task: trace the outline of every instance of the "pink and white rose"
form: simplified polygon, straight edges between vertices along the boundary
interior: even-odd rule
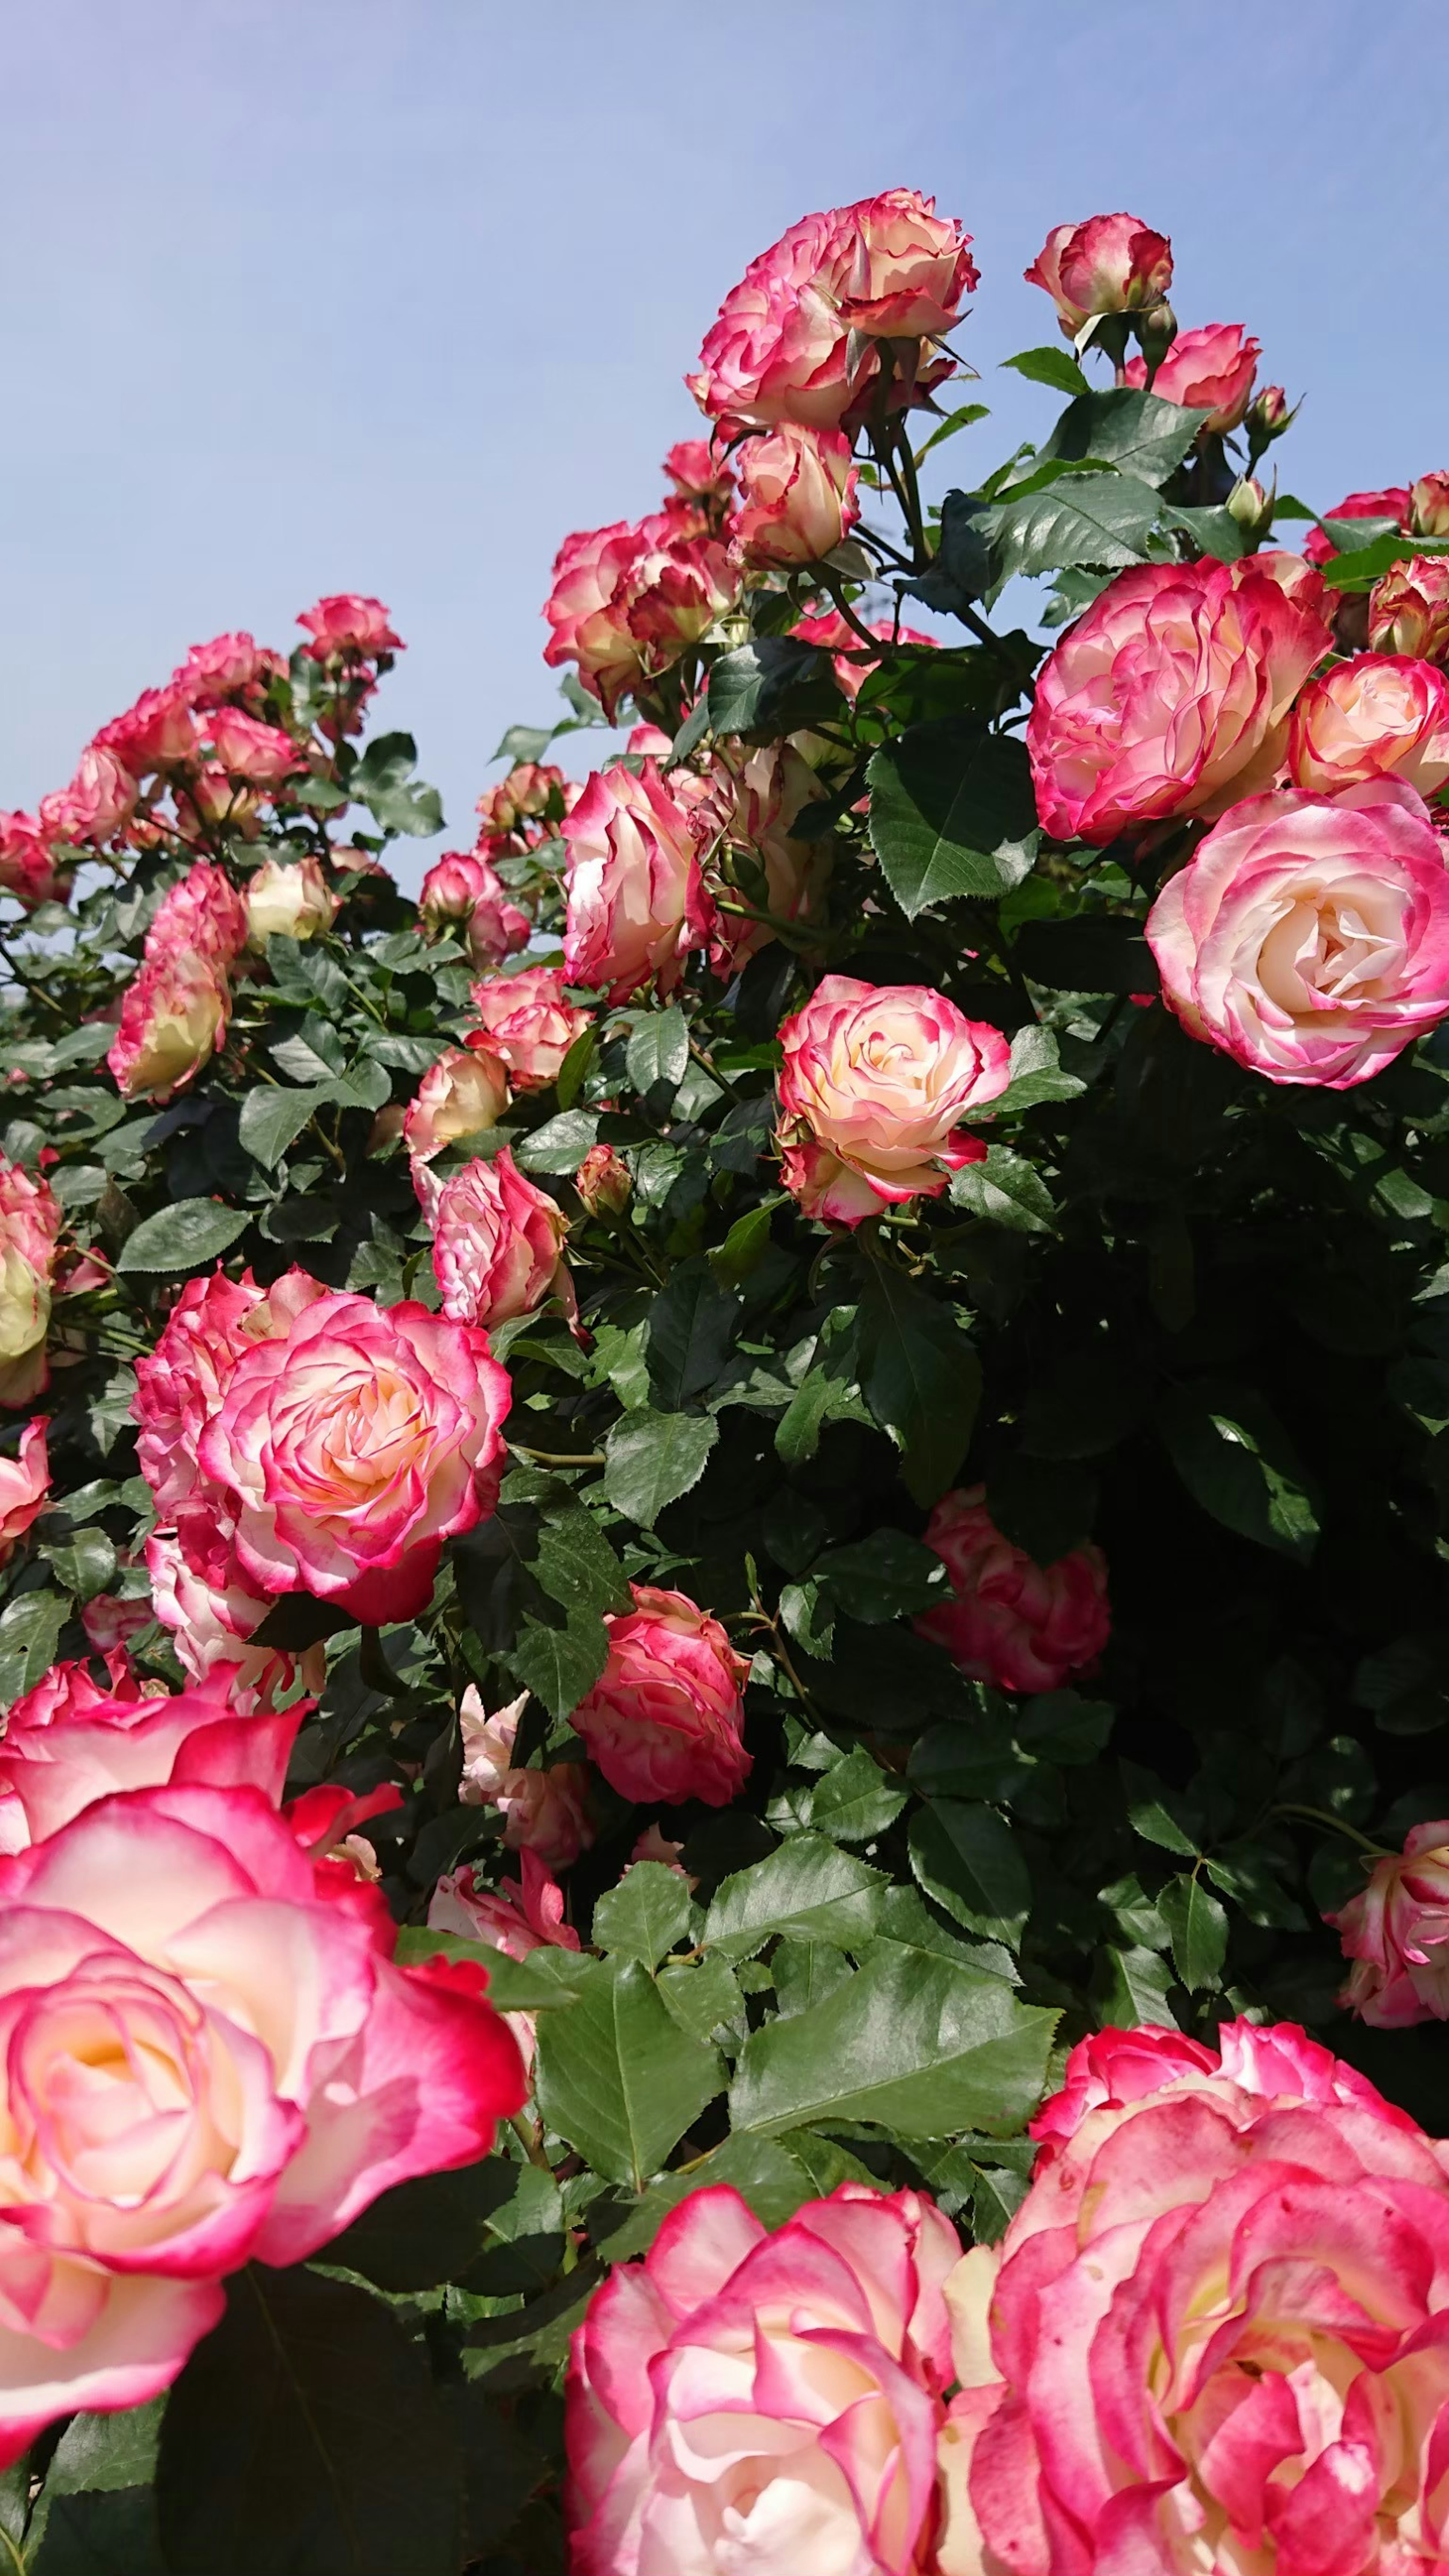
[[[194,1689],[142,1696],[133,1688],[106,1695],[90,1684],[82,1668],[54,1694],[41,1685],[11,1710],[0,1746],[0,1833],[9,1852],[46,1839],[95,1802],[122,1791],[186,1784],[222,1789],[252,1786],[279,1808],[296,1730],[314,1703],[300,1700],[280,1714],[240,1714],[233,1695],[233,1668],[222,1665]]]
[[[1032,266],[1024,272],[1026,282],[1038,285],[1053,298],[1062,332],[1073,339],[1093,315],[1137,311],[1161,302],[1172,282],[1173,264],[1170,241],[1127,213],[1095,216],[1076,226],[1065,224],[1054,227]]]
[[[498,1055],[483,1047],[450,1047],[425,1074],[405,1114],[401,1133],[413,1164],[428,1163],[463,1139],[491,1130],[499,1123],[509,1103],[508,1077]]]
[[[331,663],[373,658],[403,650],[402,639],[392,630],[389,611],[379,600],[358,594],[325,595],[306,611],[299,613],[296,621],[312,639],[304,649],[316,660]]]
[[[1239,426],[1249,406],[1262,344],[1245,333],[1241,325],[1218,324],[1178,333],[1158,365],[1151,387],[1157,398],[1209,413],[1203,427],[1209,433],[1226,434]],[[1126,363],[1122,380],[1129,386],[1142,388],[1147,382],[1146,361],[1139,355]]]
[[[1322,515],[1326,521],[1369,518],[1382,519],[1407,532],[1412,513],[1412,495],[1409,487],[1388,487],[1350,493],[1336,506]],[[1316,565],[1328,564],[1337,552],[1331,538],[1320,525],[1314,528],[1305,540],[1304,553],[1308,560]]]
[[[1449,679],[1430,662],[1396,655],[1365,653],[1335,664],[1305,688],[1294,709],[1288,737],[1287,763],[1290,780],[1301,789],[1329,795],[1379,777],[1396,776],[1428,798],[1449,778]]]
[[[502,1147],[491,1160],[475,1159],[440,1183],[424,1166],[414,1165],[414,1176],[433,1238],[433,1262],[445,1315],[469,1326],[493,1326],[531,1311],[552,1295],[560,1299],[571,1316],[575,1309],[574,1291],[564,1255],[569,1220],[556,1202],[518,1170],[509,1147]]]
[[[594,775],[562,828],[568,853],[566,879],[565,972],[570,983],[603,988],[610,1001],[621,1002],[649,984],[665,999],[679,987],[685,955],[712,942],[718,923],[701,874],[696,832],[703,782],[691,773],[674,772],[665,780],[654,760],[645,760],[637,775],[620,766]]]
[[[273,936],[284,935],[302,943],[330,929],[343,899],[329,883],[318,858],[310,852],[297,862],[267,859],[248,881],[245,898],[249,945],[262,951]]]
[[[1374,652],[1411,656],[1441,664],[1449,655],[1449,558],[1418,556],[1394,566],[1377,581],[1369,595],[1367,641]]]
[[[1432,2019],[1449,2020],[1449,1819],[1419,1824],[1408,1832],[1402,1853],[1377,1859],[1365,1888],[1326,1920],[1340,1931],[1344,1955],[1353,1965],[1338,2001],[1373,2028],[1396,2029]]]
[[[125,991],[118,1034],[107,1054],[106,1062],[124,1098],[163,1097],[187,1087],[225,1042],[230,1012],[230,989],[224,972],[211,960],[192,951],[181,951],[144,963]]]
[[[62,1211],[47,1183],[0,1156],[0,1405],[17,1408],[45,1389],[49,1382],[45,1345],[51,1310],[56,1249],[62,1223]]]
[[[489,977],[472,985],[471,1004],[479,1025],[464,1043],[486,1049],[506,1065],[514,1088],[523,1093],[548,1087],[556,1079],[570,1048],[594,1019],[591,1009],[570,1003],[566,997],[567,975],[557,967],[535,966]]]
[[[983,1485],[949,1492],[934,1506],[922,1538],[948,1569],[952,1598],[915,1619],[916,1632],[942,1646],[967,1676],[1011,1693],[1051,1692],[1097,1658],[1108,1642],[1111,1626],[1105,1558],[1095,1545],[1083,1545],[1044,1567],[997,1530],[986,1506]]]
[[[791,567],[822,562],[842,541],[859,518],[857,476],[848,439],[840,433],[783,422],[767,434],[747,440],[737,455],[740,490],[727,527],[730,536],[745,563],[760,568]]]
[[[0,891],[13,896],[28,912],[44,902],[63,897],[69,880],[57,867],[50,842],[37,817],[21,811],[0,812]]]
[[[678,1804],[694,1797],[711,1806],[724,1806],[739,1794],[753,1764],[743,1742],[743,1688],[750,1662],[732,1647],[724,1627],[681,1592],[631,1583],[632,1611],[605,1616],[610,1653],[604,1672],[572,1714],[572,1723],[608,1784],[636,1803]]]
[[[208,712],[203,728],[212,759],[231,777],[241,779],[258,788],[271,789],[305,766],[304,754],[292,737],[280,728],[262,722],[234,706],[225,705]]]
[[[846,976],[828,975],[780,1031],[783,1060],[779,1081],[781,1176],[807,1215],[851,1227],[891,1205],[943,1192],[954,1170],[985,1158],[985,1146],[958,1123],[1001,1093],[1009,1078],[1009,1045],[999,1030],[968,1018],[944,996],[925,987],[876,987]]]
[[[1419,477],[1410,490],[1410,524],[1415,534],[1438,538],[1449,536],[1449,470],[1440,469]]]
[[[24,1428],[16,1456],[0,1455],[0,1565],[5,1564],[45,1506],[49,1491],[49,1477],[46,1417],[36,1417]]]

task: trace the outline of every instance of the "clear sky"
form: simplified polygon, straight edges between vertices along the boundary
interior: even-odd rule
[[[1050,304],[1020,278],[1052,223],[1125,207],[1174,238],[1178,322],[1242,321],[1264,341],[1263,375],[1310,399],[1279,460],[1285,485],[1318,504],[1446,464],[1444,0],[1094,0],[735,0],[728,8],[618,0],[49,0],[4,11],[0,37],[0,238],[3,248],[0,805],[27,804],[68,777],[84,738],[201,638],[235,625],[287,646],[297,610],[328,588],[380,594],[410,647],[386,688],[386,720],[413,728],[459,843],[504,724],[548,720],[556,706],[538,611],[562,534],[658,506],[658,457],[699,421],[680,381],[722,296],[754,254],[804,211],[903,183],[932,193],[973,232],[983,280],[967,335],[994,418],[970,434],[987,464],[1048,422],[1054,397],[995,369],[1004,355],[1056,336]]]

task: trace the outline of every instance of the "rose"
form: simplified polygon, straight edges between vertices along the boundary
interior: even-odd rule
[[[1369,597],[1367,640],[1373,651],[1407,655],[1441,663],[1449,652],[1449,559],[1418,556],[1392,567],[1374,585]]]
[[[949,333],[978,277],[962,227],[935,215],[934,201],[909,190],[892,190],[872,199],[805,217],[753,262],[725,300],[702,348],[698,372],[685,380],[703,410],[733,430],[787,421],[834,429],[851,412],[867,408],[881,364],[879,349],[860,346],[860,339],[918,340]],[[923,394],[954,370],[950,360],[905,372],[904,382]]]
[[[967,1676],[1006,1691],[1030,1693],[1057,1690],[1072,1673],[1093,1662],[1107,1644],[1111,1627],[1105,1558],[1097,1547],[1085,1544],[1044,1567],[997,1530],[986,1507],[984,1486],[948,1492],[934,1507],[922,1537],[948,1569],[952,1598],[915,1619],[916,1632],[942,1646]]]
[[[1331,643],[1328,628],[1310,601],[1295,602],[1270,575],[1204,559],[1196,564],[1135,567],[1114,579],[1056,647],[1039,672],[1026,735],[1042,827],[1058,839],[1079,837],[1103,846],[1123,831],[1168,815],[1213,814],[1274,777],[1282,761],[1289,711],[1301,685]]]
[[[143,964],[124,994],[119,1031],[105,1059],[123,1097],[166,1096],[187,1086],[226,1039],[231,995],[224,975],[212,960],[187,950]]]
[[[131,2407],[164,2390],[223,2310],[222,2277],[252,2259],[288,2266],[314,2253],[384,2190],[407,2177],[476,2161],[524,2096],[516,2048],[467,1965],[397,1968],[385,1906],[361,1885],[340,1899],[257,1788],[166,1787],[103,1798],[41,1844],[1,1861],[0,2016],[7,2069],[0,2460],[16,2460],[46,2423],[74,2410]]]
[[[1378,1858],[1364,1890],[1324,1919],[1340,1931],[1344,1956],[1355,1964],[1338,2001],[1372,2027],[1395,2029],[1431,2019],[1449,2019],[1449,1847],[1449,1820],[1417,1824],[1407,1835],[1402,1853]]]
[[[572,1281],[562,1255],[569,1222],[559,1205],[519,1171],[507,1146],[488,1161],[475,1159],[440,1184],[425,1166],[414,1165],[414,1178],[433,1237],[433,1266],[442,1295],[443,1314],[472,1326],[494,1326],[532,1310],[550,1296],[558,1296],[571,1316],[576,1310]]]
[[[0,1456],[0,1566],[9,1560],[18,1543],[45,1506],[49,1488],[46,1418],[37,1416],[22,1433],[17,1457]]]
[[[298,1701],[280,1715],[239,1714],[232,1698],[233,1668],[221,1664],[198,1687],[175,1694],[100,1693],[83,1674],[84,1690],[71,1683],[49,1696],[42,1685],[11,1711],[0,1747],[0,1797],[5,1801],[6,1850],[24,1848],[58,1831],[86,1808],[120,1791],[185,1784],[227,1789],[251,1785],[279,1808],[295,1734],[314,1702]]]
[[[737,755],[738,765],[721,752],[714,756],[700,813],[715,848],[711,872],[726,880],[719,890],[724,903],[742,896],[746,904],[767,911],[777,921],[804,924],[820,918],[834,859],[834,841],[828,833],[796,838],[793,828],[808,804],[820,801],[825,793],[796,744],[788,741]],[[772,923],[750,917],[746,911],[720,909],[715,962],[735,972],[776,935]]]
[[[744,1713],[742,1691],[750,1661],[731,1647],[726,1630],[682,1593],[630,1583],[632,1611],[605,1616],[610,1651],[603,1674],[574,1711],[571,1722],[608,1784],[633,1801],[678,1804],[694,1797],[711,1806],[724,1806],[737,1796],[753,1765],[742,1741]]]
[[[744,561],[756,567],[789,567],[820,562],[832,552],[858,520],[857,476],[848,439],[840,434],[783,423],[770,433],[747,441],[738,453],[739,497],[726,526]]]
[[[564,1896],[539,1854],[526,1848],[521,1855],[521,1881],[503,1881],[496,1893],[479,1889],[471,1867],[439,1879],[429,1904],[428,1928],[471,1936],[515,1959],[523,1959],[543,1945],[579,1952],[579,1934],[564,1921]],[[515,2025],[522,2016],[510,2016]]]
[[[406,1301],[384,1310],[362,1295],[326,1290],[301,1309],[284,1335],[251,1344],[236,1358],[218,1408],[201,1433],[198,1460],[232,1525],[230,1544],[243,1577],[266,1595],[306,1589],[373,1625],[414,1617],[429,1599],[444,1540],[470,1528],[495,1507],[502,1422],[511,1396],[507,1373],[491,1359],[484,1333]]]
[[[867,658],[855,628],[835,610],[796,621],[790,631],[793,636],[830,653],[835,680],[846,697],[854,702],[870,673],[879,666],[879,659]],[[937,639],[903,625],[898,626],[888,619],[872,622],[866,631],[892,647],[937,649]]]
[[[56,898],[64,899],[69,880],[56,868],[49,842],[36,817],[20,811],[0,812],[0,891],[13,895],[27,911]]]
[[[553,804],[562,803],[566,809],[569,792],[573,785],[556,766],[528,762],[515,764],[500,783],[480,795],[475,806],[483,832],[505,836],[518,834],[524,825],[541,820]]]
[[[464,1043],[488,1049],[507,1067],[515,1089],[524,1093],[546,1087],[555,1081],[570,1048],[592,1022],[592,1011],[565,1000],[567,977],[561,969],[536,966],[477,982],[471,988],[471,1004],[479,1026]]]
[[[280,934],[303,942],[330,928],[341,905],[341,896],[327,883],[319,859],[310,852],[299,861],[290,863],[268,858],[249,880],[245,897],[249,945],[264,950],[269,939]]]
[[[621,1002],[649,983],[665,999],[678,988],[687,952],[708,945],[716,929],[714,909],[704,889],[692,823],[705,787],[692,773],[673,773],[666,782],[654,760],[645,760],[636,776],[622,766],[591,776],[580,800],[561,827],[566,847],[565,975],[570,982],[604,988],[610,1002]]]
[[[1367,1080],[1449,1011],[1449,877],[1442,844],[1419,795],[1398,779],[1381,779],[1331,798],[1290,791],[1254,797],[1227,814],[1156,898],[1146,926],[1167,1001],[1189,1032],[1274,1082],[1344,1088]]]
[[[1410,523],[1414,533],[1432,537],[1449,536],[1449,471],[1439,470],[1420,477],[1412,487],[1410,495]]]
[[[1152,391],[1158,397],[1186,408],[1206,410],[1209,416],[1202,426],[1209,433],[1225,434],[1238,427],[1248,409],[1261,343],[1245,334],[1242,325],[1215,324],[1177,334],[1153,376]],[[1146,386],[1146,360],[1139,355],[1126,363],[1122,381],[1135,388]]]
[[[222,870],[208,861],[199,861],[165,891],[148,930],[143,955],[150,964],[188,951],[228,967],[244,947],[247,936],[246,907]]]
[[[717,453],[711,440],[677,441],[662,461],[661,470],[669,487],[663,505],[665,514],[677,521],[684,533],[702,533],[719,525],[731,503],[736,487],[736,476],[727,458]]]
[[[1238,2023],[1219,2032],[1221,2056],[1170,2031],[1107,2032],[1071,2053],[1066,2117],[1033,2125],[1048,2132],[1030,2192],[999,2247],[976,2246],[946,2286],[961,2392],[941,2449],[947,2501],[940,2576],[1106,2570],[1277,2569],[1285,2576],[1341,2576],[1439,2564],[1448,2545],[1441,2464],[1449,2423],[1440,2286],[1449,2249],[1449,2185],[1440,2148],[1293,2027],[1262,2030]]]
[[[493,1129],[507,1108],[509,1091],[506,1073],[497,1056],[481,1048],[448,1048],[425,1075],[403,1119],[402,1136],[414,1165],[428,1162],[461,1139]]]
[[[1160,302],[1170,288],[1173,272],[1171,243],[1129,214],[1097,215],[1076,226],[1065,224],[1053,228],[1033,265],[1024,272],[1025,280],[1046,290],[1056,305],[1061,331],[1072,339],[1094,315],[1140,310]]]
[[[38,814],[42,825],[52,836],[68,842],[88,842],[99,848],[114,838],[130,820],[139,797],[138,781],[109,748],[94,740],[82,753],[74,778],[67,788],[41,800]]]
[[[1327,522],[1344,519],[1381,518],[1404,530],[1408,529],[1413,499],[1409,487],[1388,487],[1381,490],[1350,493],[1333,509],[1323,514]],[[1303,553],[1315,565],[1327,562],[1338,552],[1334,542],[1323,525],[1314,528],[1305,540]]]
[[[490,1718],[475,1685],[468,1685],[460,1702],[459,1717],[463,1759],[459,1795],[462,1804],[495,1806],[504,1817],[504,1843],[510,1849],[534,1851],[549,1870],[567,1866],[594,1843],[595,1831],[589,1812],[589,1774],[585,1765],[565,1762],[542,1768],[519,1767],[512,1761],[517,1728],[529,1694],[525,1692]]]
[[[153,1349],[136,1361],[137,1390],[130,1409],[138,1427],[138,1461],[151,1488],[159,1522],[173,1521],[197,1485],[200,1435],[218,1408],[238,1358],[251,1342],[286,1330],[293,1315],[326,1292],[299,1269],[288,1273],[267,1293],[258,1287],[249,1270],[235,1283],[218,1268],[212,1275],[186,1282]]]
[[[1293,710],[1286,759],[1291,780],[1302,789],[1329,794],[1386,775],[1399,777],[1427,798],[1449,777],[1449,679],[1427,661],[1364,653],[1334,665],[1305,689]]]
[[[199,739],[187,689],[175,682],[164,688],[145,690],[129,710],[102,728],[95,737],[96,744],[109,750],[137,780],[189,764],[196,757]]]
[[[581,681],[612,718],[622,697],[675,660],[687,646],[699,640],[739,595],[740,575],[724,547],[710,538],[681,536],[679,522],[665,513],[634,523],[621,522],[568,536],[555,560],[551,593],[543,611],[553,631],[543,659],[551,666],[575,661]]]
[[[189,1681],[202,1685],[219,1668],[225,1669],[231,1705],[240,1716],[273,1711],[299,1684],[316,1695],[326,1684],[326,1650],[320,1643],[297,1654],[252,1643],[253,1636],[275,1604],[270,1598],[246,1587],[224,1561],[216,1567],[225,1579],[214,1584],[188,1560],[179,1531],[159,1528],[147,1535],[145,1557],[154,1616],[171,1631],[176,1658]],[[188,1532],[194,1553],[199,1553],[197,1520],[188,1516]]]
[[[627,1162],[611,1145],[600,1141],[588,1149],[575,1174],[574,1187],[587,1213],[596,1219],[605,1215],[622,1213],[632,1194],[632,1176]]]
[[[295,620],[313,639],[302,649],[318,662],[334,663],[361,658],[371,659],[403,649],[402,642],[390,626],[390,611],[378,600],[356,594],[325,595]]]
[[[233,696],[258,696],[267,678],[284,676],[287,666],[282,656],[269,648],[258,646],[248,632],[231,632],[192,647],[173,675],[173,683],[193,708],[205,709]]]
[[[419,895],[419,912],[433,928],[450,921],[466,922],[476,902],[490,891],[490,881],[498,882],[490,863],[475,853],[447,852],[425,873]]]
[[[783,1181],[809,1215],[851,1227],[890,1204],[944,1192],[952,1172],[985,1156],[985,1147],[957,1122],[998,1095],[1009,1080],[1009,1046],[998,1029],[971,1021],[947,998],[927,987],[879,986],[829,974],[806,1004],[780,1028],[779,1129]]]
[[[274,788],[285,778],[305,766],[304,755],[291,736],[279,728],[261,722],[229,704],[211,711],[205,719],[205,731],[211,754],[228,775],[262,788]]]
[[[50,1383],[45,1348],[51,1308],[55,1250],[62,1223],[61,1209],[49,1187],[0,1155],[0,1404],[15,1407],[29,1402]]]
[[[847,2181],[827,2198],[807,2202],[772,2235],[728,2184],[697,2189],[666,2217],[642,2263],[616,2265],[573,2336],[565,2402],[573,2576],[714,2576],[725,2569],[774,2576],[919,2576],[932,2566],[937,2517],[935,2454],[952,2367],[943,2286],[960,2254],[955,2231],[931,2201],[909,2190],[889,2194]]]

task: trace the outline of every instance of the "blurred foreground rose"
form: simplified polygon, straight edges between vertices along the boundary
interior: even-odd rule
[[[1145,927],[1168,1002],[1189,1032],[1275,1082],[1345,1088],[1367,1080],[1449,1012],[1449,877],[1442,843],[1417,792],[1397,779],[1382,779],[1331,798],[1290,791],[1254,797],[1228,813],[1159,894]]]
[[[917,1632],[943,1646],[968,1676],[1009,1692],[1052,1692],[1101,1653],[1110,1635],[1106,1561],[1097,1547],[1085,1544],[1044,1568],[997,1530],[985,1505],[984,1486],[947,1493],[933,1509],[922,1538],[947,1567],[954,1599],[916,1618]]]
[[[92,1685],[83,1667],[58,1669],[12,1708],[0,1747],[0,1838],[9,1852],[43,1840],[95,1802],[122,1790],[188,1785],[215,1789],[256,1788],[279,1808],[293,1739],[313,1703],[301,1700],[281,1714],[239,1715],[234,1701],[235,1666],[219,1666],[194,1690],[139,1696],[135,1686],[107,1694]]]
[[[956,2232],[931,2201],[909,2190],[887,2195],[849,2181],[769,2234],[731,2187],[700,2188],[666,2218],[642,2264],[620,2265],[595,2296],[571,2344],[566,2423],[572,2576],[716,2576],[727,2569],[765,2576],[921,2576],[937,2529],[936,2448],[952,2366],[943,2287],[960,2255]]]
[[[1009,1045],[998,1029],[968,1020],[945,996],[923,987],[875,987],[845,976],[828,975],[780,1031],[783,1059],[779,1088],[782,1177],[806,1214],[849,1227],[915,1196],[935,1197],[947,1188],[952,1171],[984,1157],[986,1148],[957,1122],[1004,1090],[1009,1076]]]
[[[16,1457],[0,1455],[0,1565],[6,1563],[20,1541],[44,1507],[50,1487],[47,1452],[47,1421],[39,1416],[26,1425]]]
[[[360,1883],[345,1899],[329,1889],[260,1790],[169,1787],[104,1798],[38,1846],[0,1862],[5,1927],[0,1992],[8,2071],[3,2291],[0,2459],[13,2462],[45,2424],[74,2410],[138,2405],[167,2387],[223,2309],[222,2277],[250,2260],[291,2265],[318,2251],[381,2192],[407,2177],[476,2161],[524,2096],[519,2053],[468,1966],[397,1968],[386,1907]]]
[[[750,1660],[732,1649],[725,1628],[680,1592],[631,1584],[632,1611],[605,1617],[610,1652],[604,1672],[573,1713],[572,1723],[608,1784],[634,1802],[680,1804],[693,1797],[711,1806],[725,1806],[738,1794],[752,1766],[743,1742],[743,1686]]]

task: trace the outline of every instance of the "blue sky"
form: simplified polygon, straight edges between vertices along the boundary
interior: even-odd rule
[[[699,425],[680,378],[742,266],[803,211],[902,183],[931,192],[974,233],[983,282],[966,337],[994,417],[971,434],[983,464],[1045,428],[1054,398],[996,369],[1002,356],[1055,337],[1048,301],[1020,278],[1051,223],[1125,207],[1174,237],[1179,322],[1242,321],[1264,341],[1264,376],[1310,398],[1279,459],[1285,484],[1317,504],[1449,463],[1443,277],[1443,0],[1222,0],[1206,11],[1158,0],[909,0],[735,0],[730,9],[549,0],[49,0],[44,11],[9,10],[0,40],[0,221],[5,399],[0,415],[0,561],[7,665],[0,694],[0,804],[27,804],[68,777],[83,739],[201,638],[233,625],[286,645],[296,612],[326,588],[381,594],[410,647],[386,688],[386,720],[413,729],[460,843],[502,727],[554,712],[539,606],[562,534],[656,506],[663,448]]]

